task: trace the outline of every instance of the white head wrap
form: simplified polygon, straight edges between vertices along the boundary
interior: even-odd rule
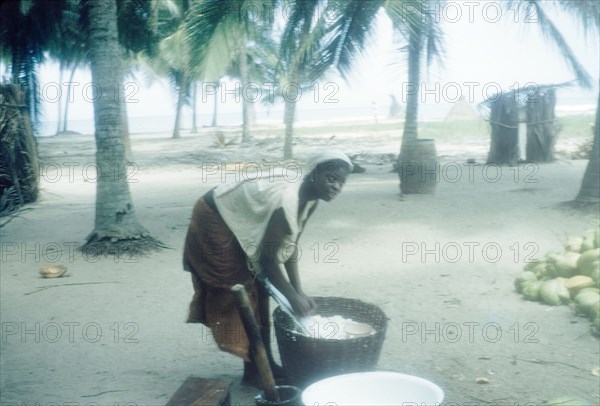
[[[349,157],[341,151],[333,149],[323,150],[319,152],[314,154],[308,159],[307,163],[307,167],[308,173],[312,172],[316,167],[319,163],[327,162],[333,160],[340,160],[346,162],[349,166],[349,170],[351,173],[353,169],[353,165]]]

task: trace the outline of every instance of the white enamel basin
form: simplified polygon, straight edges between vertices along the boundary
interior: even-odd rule
[[[303,391],[301,400],[305,406],[312,406],[337,405],[341,406],[360,405],[375,405],[440,405],[444,398],[444,392],[440,387],[425,379],[418,377],[394,372],[380,371],[347,374],[335,376],[318,381],[309,386]]]

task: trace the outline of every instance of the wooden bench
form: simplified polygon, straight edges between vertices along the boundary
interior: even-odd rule
[[[192,377],[188,377],[171,398],[166,406],[230,406],[230,394],[231,382],[221,381],[212,379]]]

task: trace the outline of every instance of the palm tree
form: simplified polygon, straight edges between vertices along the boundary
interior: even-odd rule
[[[26,101],[30,111],[30,115],[36,123],[39,117],[39,101],[37,93],[38,84],[37,77],[37,68],[44,60],[44,52],[56,36],[59,29],[57,22],[61,21],[62,10],[66,7],[67,0],[61,0],[53,2],[39,1],[12,0],[0,3],[0,54],[10,61],[12,83],[20,85],[25,91],[27,95]]]
[[[49,57],[59,62],[59,86],[63,86],[63,76],[65,71],[70,70],[69,79],[67,83],[67,88],[66,95],[71,95],[71,86],[75,72],[79,66],[85,63],[85,34],[85,30],[82,29],[80,19],[82,12],[82,6],[81,2],[75,1],[69,1],[63,10],[60,20],[56,23],[58,27],[57,35],[53,38],[48,48]],[[59,99],[57,105],[58,106],[57,133],[66,132],[68,124],[68,109],[70,101],[70,97],[64,97],[64,117],[62,112],[63,102]]]
[[[585,171],[580,190],[576,198],[576,201],[584,203],[600,203],[600,92],[599,90],[598,102],[597,106],[593,138],[593,142],[589,161]]]
[[[294,2],[281,38],[280,53],[279,85],[282,90],[290,87],[301,88],[308,85],[324,75],[331,68],[336,68],[345,79],[356,56],[363,48],[376,15],[383,5],[385,1],[339,0],[328,0],[324,6],[319,0],[299,0]],[[290,159],[293,155],[293,131],[297,102],[297,97],[292,97],[288,94],[283,94],[285,105],[284,116],[285,128],[284,159]]]
[[[260,3],[257,9],[257,2],[248,0],[230,1],[207,0],[192,7],[188,24],[188,31],[192,52],[192,65],[197,66],[201,72],[223,72],[232,60],[238,62],[242,88],[247,82],[243,60],[252,53],[247,52],[248,44],[254,41],[261,27],[271,23],[270,17],[278,6],[286,6],[286,23],[280,40],[278,65],[275,75],[279,94],[287,90],[283,96],[285,104],[284,120],[285,127],[284,159],[292,158],[293,128],[297,102],[296,91],[306,87],[319,78],[331,67],[337,67],[343,75],[348,71],[355,56],[362,48],[376,14],[383,4],[383,0],[364,1],[360,0],[309,0],[267,1]],[[245,108],[245,123],[249,120],[247,113],[249,109]]]
[[[598,92],[599,90],[594,128],[592,149],[590,153],[590,158],[581,185],[580,190],[575,200],[584,203],[600,203],[600,82]],[[567,1],[560,1],[560,6],[563,10],[576,17],[581,24],[586,33],[590,33],[592,37],[597,39],[598,32],[600,31],[600,3],[593,0],[581,0],[577,2]]]
[[[277,63],[277,44],[272,38],[272,33],[270,24],[266,24],[256,21],[249,31],[252,32],[252,40],[239,47],[239,52],[232,60],[229,67],[226,72],[226,76],[233,78],[239,78],[240,82],[240,91],[242,92],[243,114],[242,142],[248,142],[251,138],[251,128],[255,123],[255,104],[258,100],[256,99],[265,91],[264,84],[272,82],[272,75]],[[258,87],[259,94],[255,93]]]
[[[293,158],[293,132],[297,102],[297,89],[292,96],[286,90],[292,87],[298,89],[301,84],[305,84],[310,80],[307,73],[310,68],[317,58],[314,52],[324,36],[324,28],[322,19],[313,28],[312,23],[319,9],[319,0],[314,0],[296,1],[287,21],[281,40],[280,53],[279,76],[278,80],[280,92],[284,99],[284,113],[285,133],[283,159],[289,159]]]
[[[95,84],[94,107],[97,173],[96,198],[96,215],[94,231],[88,236],[86,244],[82,247],[83,251],[95,255],[128,253],[137,255],[151,249],[158,249],[162,244],[150,236],[148,232],[137,220],[127,181],[125,150],[121,135],[122,120],[120,103],[114,101],[115,95],[120,95],[122,73],[120,65],[121,53],[119,48],[117,24],[117,6],[115,0],[89,2],[89,31],[88,48],[91,67],[92,79]]]
[[[176,92],[177,98],[175,119],[172,138],[180,138],[180,131],[182,110],[185,105],[189,104],[190,87],[191,81],[190,53],[185,40],[185,29],[182,25],[176,32],[161,41],[159,57],[152,62],[158,71],[165,73],[169,76],[172,85]]]
[[[183,39],[185,35],[185,28],[183,24],[190,6],[190,0],[155,0],[148,2],[141,2],[137,0],[118,1],[120,43],[126,52],[125,58],[131,66],[141,66],[149,83],[160,77],[166,77],[175,95],[176,102],[175,106],[176,111],[172,137],[180,139],[181,118],[183,107],[189,103],[192,79],[190,75],[189,57],[190,53],[186,43]],[[137,22],[125,17],[137,14]],[[131,30],[129,26],[136,26],[141,28]],[[139,38],[146,38],[140,42]],[[125,7],[122,3],[130,5]]]
[[[435,10],[434,3],[443,3],[444,0],[419,0],[408,3],[389,0],[385,2],[385,9],[393,24],[395,30],[405,38],[407,45],[399,50],[408,53],[408,77],[404,126],[399,158],[402,164],[397,166],[400,176],[402,193],[429,193],[433,191],[434,182],[421,182],[424,178],[420,172],[423,168],[423,164],[410,162],[413,149],[423,149],[427,147],[414,146],[418,138],[418,126],[419,92],[424,62],[429,66],[435,57],[441,58],[442,42],[442,34],[436,19],[429,14],[430,10]],[[414,172],[414,177],[417,181],[409,180],[403,172],[405,165]]]
[[[22,209],[23,205],[37,200],[38,194],[37,151],[34,133],[39,117],[39,97],[37,75],[37,68],[44,59],[44,51],[57,34],[58,28],[57,23],[65,6],[65,0],[55,2],[14,0],[0,2],[0,58],[10,66],[10,80],[12,84],[1,85],[0,97],[3,101],[1,111],[3,129],[0,133],[0,213],[5,214]]]
[[[172,0],[155,0],[151,1],[129,0],[119,0],[117,3],[117,26],[122,55],[123,78],[131,76],[136,60],[136,54],[143,52],[148,55],[155,56],[158,52],[159,35],[158,28],[158,20],[159,6],[163,8],[168,6]],[[121,97],[120,101],[122,113],[122,134],[128,156],[131,154],[131,146],[129,132],[126,97]]]
[[[262,47],[268,47],[267,35],[270,33],[272,20],[265,17],[271,15],[274,5],[274,1],[267,1],[260,3],[250,0],[227,1],[213,0],[207,0],[193,5],[186,26],[188,34],[188,41],[191,52],[191,65],[194,66],[195,76],[207,81],[215,81],[227,73],[240,79],[239,88],[241,92],[251,80],[252,74],[253,50]],[[242,95],[242,142],[249,142],[251,138],[252,101]]]
[[[173,127],[172,138],[180,138],[181,117],[184,106],[189,104],[191,93],[191,85],[194,80],[190,63],[190,50],[185,39],[186,35],[186,28],[184,23],[188,15],[191,4],[190,0],[166,0],[155,2],[153,11],[155,20],[155,34],[159,40],[158,52],[142,52],[145,56],[143,63],[152,71],[159,76],[166,76],[175,94],[176,102],[175,119]]]
[[[545,36],[552,40],[571,69],[575,74],[580,85],[585,88],[590,88],[592,83],[588,74],[580,64],[564,38],[545,10],[549,2],[542,2],[538,0],[516,0],[509,2],[509,7],[516,3],[526,10],[535,10],[535,15],[538,23],[537,25]],[[590,202],[595,203],[600,203],[600,126],[600,86],[597,106],[592,148],[590,158],[582,182],[580,190],[575,200],[584,203]],[[596,0],[580,0],[576,1],[563,0],[550,3],[577,19],[586,34],[590,34],[596,40],[600,29],[600,3]]]

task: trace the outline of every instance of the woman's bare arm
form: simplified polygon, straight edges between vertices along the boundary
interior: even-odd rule
[[[303,316],[310,314],[314,306],[305,296],[301,290],[297,267],[297,263],[293,263],[289,260],[285,265],[290,280],[286,279],[282,271],[281,265],[277,261],[276,255],[281,246],[285,235],[290,233],[290,228],[285,217],[283,209],[279,208],[274,212],[269,222],[261,245],[260,264],[262,270],[272,283],[288,300],[297,314]]]

